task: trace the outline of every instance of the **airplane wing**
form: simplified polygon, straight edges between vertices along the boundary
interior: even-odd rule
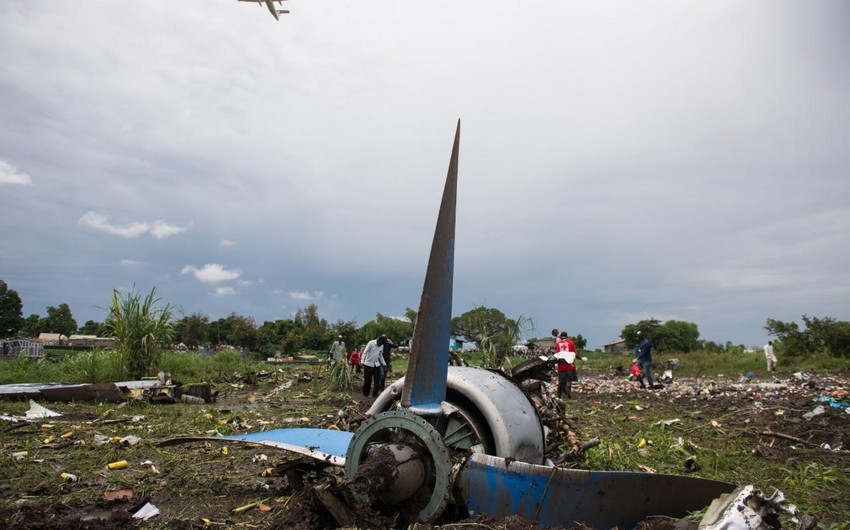
[[[259,4],[265,4],[270,12],[276,20],[279,20],[279,14],[287,14],[290,12],[287,10],[279,10],[275,8],[274,3],[275,1],[282,5],[283,0],[237,0],[243,2],[251,2]]]

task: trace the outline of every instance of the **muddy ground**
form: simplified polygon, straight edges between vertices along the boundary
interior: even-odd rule
[[[235,443],[201,442],[158,448],[156,442],[178,436],[212,436],[298,426],[353,429],[371,402],[353,389],[350,393],[328,392],[323,386],[319,367],[280,369],[258,379],[242,378],[213,384],[220,394],[216,403],[156,405],[131,402],[119,404],[41,403],[62,416],[29,422],[0,422],[0,525],[6,528],[272,528],[303,529],[336,528],[340,525],[316,499],[311,488],[291,486],[285,470],[295,457],[273,449]],[[617,374],[583,374],[573,399],[564,402],[564,417],[583,441],[598,437],[602,442],[570,466],[597,469],[682,473],[783,490],[814,492],[814,498],[788,500],[813,509],[827,527],[839,527],[850,520],[846,479],[850,472],[850,414],[841,405],[847,403],[849,373],[785,375],[752,380],[721,376],[676,380],[661,390],[644,391]],[[531,529],[538,525],[517,518],[438,521],[434,528]],[[392,516],[360,513],[359,528],[392,527]],[[29,403],[2,401],[0,414],[21,415],[29,408]],[[145,521],[131,518],[136,507],[150,502],[160,513]],[[669,450],[678,440],[700,459],[698,469],[688,469],[684,451]],[[319,468],[307,477],[309,484],[325,480]],[[109,462],[127,461],[124,469],[107,469]],[[566,445],[553,446],[552,456],[560,454]],[[140,438],[137,444],[125,439],[128,435]],[[337,413],[347,408],[347,419]]]

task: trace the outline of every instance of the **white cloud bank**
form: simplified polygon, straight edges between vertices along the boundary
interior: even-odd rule
[[[0,159],[0,185],[5,184],[32,186],[31,178],[28,174],[20,172],[6,160]]]
[[[135,238],[147,233],[156,239],[162,239],[185,232],[185,228],[169,224],[164,221],[159,220],[152,222],[141,222],[135,221],[120,225],[111,223],[106,215],[93,211],[88,211],[79,218],[78,223],[81,225],[94,230],[125,238]]]
[[[324,292],[320,291],[316,291],[312,293],[308,291],[292,291],[288,293],[289,298],[293,300],[306,301],[314,301],[322,299],[324,296]]]
[[[230,270],[219,264],[206,264],[202,267],[198,268],[192,265],[187,265],[181,270],[181,274],[192,274],[200,281],[204,283],[216,283],[233,280],[237,279],[242,273],[237,270]]]

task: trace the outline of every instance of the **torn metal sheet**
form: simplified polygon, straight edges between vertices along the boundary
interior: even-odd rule
[[[600,528],[632,528],[652,514],[672,517],[685,517],[689,512],[704,508],[720,495],[732,492],[736,486],[729,483],[676,475],[624,472],[609,472],[567,469],[535,465],[482,454],[473,454],[462,469],[456,485],[461,489],[465,503],[472,517],[479,514],[495,517],[518,515],[547,526],[567,526],[579,523]]]
[[[793,522],[797,524],[797,528],[801,530],[814,528],[816,524],[816,519],[800,514],[796,506],[788,502],[782,492],[777,490],[769,497],[752,485],[738,487],[732,492],[721,496],[713,501],[709,507],[699,525],[699,530],[758,530],[775,528],[773,523],[778,520],[779,513],[783,511],[789,514]]]
[[[328,463],[337,466],[344,466],[347,450],[353,436],[352,432],[310,428],[293,428],[289,429],[281,429],[237,435],[214,437],[180,437],[162,441],[157,444],[158,448],[191,442],[204,441],[227,442],[241,442],[281,449]]]
[[[15,399],[44,399],[51,402],[89,401],[112,402],[119,402],[129,397],[134,391],[140,393],[158,384],[157,380],[142,380],[111,383],[75,384],[61,382],[41,383],[20,383],[0,385],[0,398]]]

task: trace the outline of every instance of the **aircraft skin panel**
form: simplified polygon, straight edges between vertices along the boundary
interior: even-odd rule
[[[333,465],[343,467],[345,463],[347,450],[354,433],[350,432],[315,428],[289,428],[226,436],[206,437],[182,437],[166,440],[157,444],[158,448],[192,442],[204,441],[221,443],[226,442],[246,443],[280,449],[312,458]]]

